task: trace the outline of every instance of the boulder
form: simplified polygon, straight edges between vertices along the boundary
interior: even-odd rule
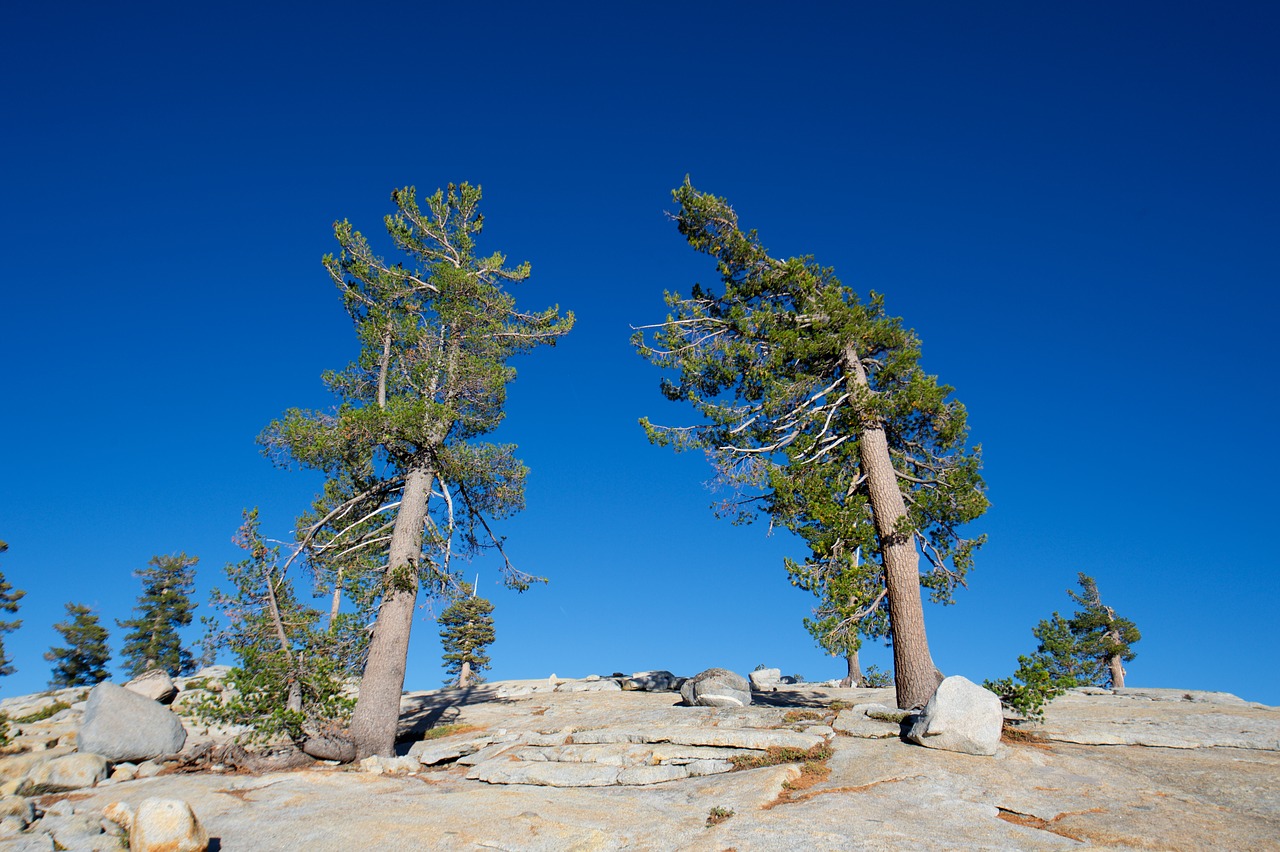
[[[673,689],[678,681],[677,677],[668,671],[661,670],[645,671],[633,673],[629,678],[624,678],[618,681],[622,689],[626,691],[667,691]]]
[[[921,713],[912,724],[906,736],[907,740],[927,747],[977,755],[994,755],[1000,742],[1003,720],[1000,701],[996,695],[961,676],[952,676],[944,679]]]
[[[301,749],[305,754],[320,760],[330,760],[342,763],[350,763],[356,758],[356,748],[354,742],[344,737],[333,735],[318,735],[309,738],[302,744]]]
[[[125,688],[154,701],[164,704],[171,703],[179,691],[166,671],[159,669],[152,669],[125,684]]]
[[[10,795],[0,798],[0,819],[17,818],[24,827],[34,820],[34,812],[30,801],[23,797]]]
[[[186,742],[186,732],[179,718],[159,704],[132,691],[105,681],[94,687],[89,696],[78,741],[80,750],[101,755],[111,761],[138,761],[179,752]]]
[[[684,702],[690,706],[733,707],[745,707],[752,703],[750,685],[746,679],[735,673],[721,668],[710,668],[685,681],[680,690]]]
[[[768,668],[764,669],[758,669],[752,672],[749,677],[752,689],[759,691],[772,691],[782,680],[781,670],[776,668]]]
[[[209,846],[208,834],[186,801],[174,799],[148,798],[139,804],[133,818],[129,833],[129,849],[133,852],[204,852]]]
[[[61,792],[92,787],[106,778],[108,773],[108,763],[102,756],[92,753],[76,753],[53,759],[36,767],[27,778],[25,788],[45,793]]]

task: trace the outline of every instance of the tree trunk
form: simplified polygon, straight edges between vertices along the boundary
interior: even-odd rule
[[[470,661],[463,661],[461,668],[458,684],[459,688],[468,688],[471,684],[471,665]]]
[[[1113,689],[1123,689],[1125,686],[1125,671],[1122,665],[1122,660],[1120,655],[1114,655],[1109,658],[1109,665]]]
[[[863,683],[863,675],[860,667],[859,656],[859,651],[855,649],[846,655],[847,669],[847,674],[840,684],[844,688],[861,687]]]
[[[408,646],[419,585],[418,569],[428,502],[434,481],[433,473],[425,468],[414,468],[407,474],[400,508],[397,512],[390,544],[386,585],[373,629],[369,650],[350,729],[358,760],[372,755],[393,756],[400,710],[400,700],[403,689]]]
[[[876,421],[860,428],[858,436],[860,456],[885,569],[894,662],[896,700],[900,709],[921,709],[932,696],[943,677],[932,661],[927,641],[919,581],[918,555],[911,534],[898,534],[897,527],[907,514],[905,502],[898,485],[884,428]],[[871,393],[865,370],[853,346],[846,346],[843,357],[846,374],[860,393]]]

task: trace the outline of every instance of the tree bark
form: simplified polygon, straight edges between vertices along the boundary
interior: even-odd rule
[[[854,650],[846,654],[847,670],[847,674],[840,684],[844,688],[861,687],[864,681],[859,660],[859,654],[858,650]]]
[[[355,742],[357,760],[376,754],[386,756],[393,755],[406,667],[407,651],[419,585],[418,567],[429,498],[434,481],[434,474],[426,467],[416,467],[407,473],[401,504],[396,516],[389,551],[387,581],[372,633],[368,656],[350,729],[351,738]]]
[[[898,524],[908,515],[893,466],[885,430],[879,422],[873,421],[862,426],[858,434],[860,457],[885,569],[894,662],[896,698],[898,706],[904,710],[924,707],[943,678],[931,659],[926,635],[919,580],[918,556],[911,533],[898,533]],[[858,394],[872,393],[865,370],[852,345],[845,347],[842,360],[846,375]]]
[[[1122,660],[1120,655],[1114,655],[1109,658],[1109,665],[1113,689],[1121,689],[1125,688],[1125,671],[1122,664]]]
[[[459,688],[468,688],[471,684],[471,665],[470,661],[463,661],[460,672],[458,684]]]

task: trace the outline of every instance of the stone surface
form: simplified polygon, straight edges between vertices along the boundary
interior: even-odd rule
[[[961,676],[952,676],[944,679],[906,734],[908,740],[929,748],[988,756],[994,755],[1000,743],[1003,724],[1003,715],[999,699],[995,694]]]
[[[475,849],[542,850],[585,849],[795,850],[832,849],[1271,849],[1280,833],[1280,751],[1265,748],[1092,746],[1060,741],[1003,744],[993,758],[926,749],[891,738],[830,737],[829,775],[804,789],[784,789],[798,772],[794,764],[727,772],[734,754],[761,754],[742,746],[787,742],[798,749],[823,738],[796,732],[785,718],[791,710],[825,711],[836,698],[848,706],[894,703],[892,690],[817,688],[809,684],[782,687],[751,707],[683,707],[671,693],[638,691],[597,693],[544,691],[500,699],[498,694],[530,683],[488,683],[464,695],[453,689],[410,693],[402,703],[401,736],[449,722],[477,727],[462,739],[496,738],[476,767],[501,783],[466,778],[467,770],[447,763],[410,776],[377,775],[329,767],[259,775],[180,773],[83,790],[62,799],[88,816],[115,802],[135,806],[151,796],[188,801],[223,850]],[[1047,714],[1058,735],[1078,736],[1087,728],[1166,728],[1251,738],[1278,716],[1275,708],[1174,694],[1077,696],[1092,703]],[[736,811],[732,820],[708,829],[706,817],[714,806]],[[53,841],[37,822],[21,842]]]
[[[147,798],[137,806],[129,833],[129,852],[203,852],[210,846],[207,832],[188,803],[182,800],[161,798]]]
[[[710,668],[684,682],[679,692],[687,705],[694,706],[727,707],[745,707],[752,703],[750,685],[746,679],[728,670],[720,668]]]
[[[90,693],[79,735],[79,749],[102,755],[112,761],[128,761],[143,760],[181,751],[186,739],[186,731],[178,717],[162,706],[138,694],[111,683],[104,682],[95,686]]]
[[[888,708],[878,704],[861,704],[839,712],[833,726],[837,732],[850,736],[866,738],[892,738],[900,736],[901,728],[899,723],[868,715],[872,712],[888,712]]]
[[[24,827],[34,819],[34,812],[30,801],[24,797],[11,795],[0,798],[0,819],[15,818],[19,819]]]
[[[1234,748],[1280,750],[1280,714],[1273,708],[1247,702],[1228,694],[1166,689],[1125,689],[1114,695],[1072,691],[1052,701],[1046,708],[1044,723],[1034,729],[1051,740],[1093,745],[1128,745],[1175,748],[1229,747]]]
[[[90,753],[76,753],[56,758],[41,764],[33,770],[27,778],[27,787],[43,793],[73,790],[92,787],[106,778],[108,773],[108,763],[102,756]]]
[[[771,691],[782,682],[782,674],[780,669],[774,668],[768,668],[766,669],[758,669],[750,673],[749,677],[751,688],[758,691]]]
[[[178,689],[166,671],[158,669],[152,669],[127,682],[123,687],[151,700],[164,704],[171,703],[178,693]]]

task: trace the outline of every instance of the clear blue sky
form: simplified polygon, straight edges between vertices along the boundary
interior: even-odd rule
[[[485,186],[485,248],[534,265],[518,296],[530,308],[557,303],[578,313],[578,328],[560,347],[521,359],[502,436],[519,443],[531,469],[526,513],[501,525],[515,561],[552,582],[519,597],[499,588],[492,563],[474,565],[497,608],[494,678],[771,665],[818,680],[843,673],[800,627],[813,600],[788,586],[781,561],[797,543],[712,518],[705,461],[648,446],[635,420],[679,421],[688,416],[658,394],[658,374],[629,348],[629,326],[662,318],[662,293],[713,276],[662,215],[686,172],[699,188],[726,196],[777,255],[813,254],[859,291],[875,288],[924,340],[925,367],[956,387],[984,449],[992,509],[978,526],[991,537],[955,607],[927,610],[934,655],[943,670],[977,679],[1008,674],[1037,620],[1069,605],[1077,570],[1095,575],[1106,600],[1143,629],[1130,684],[1224,690],[1279,705],[1276,528],[1280,140],[1278,14],[1270,3],[1047,4],[446,4],[311,4],[278,10],[238,4],[19,5],[8,12],[0,44],[0,71],[6,80],[0,321],[0,536],[12,545],[0,568],[26,594],[22,628],[5,639],[18,667],[0,695],[41,689],[65,601],[88,602],[109,622],[127,616],[140,588],[131,574],[155,554],[182,550],[200,556],[200,602],[230,559],[242,507],[261,505],[265,531],[283,538],[319,483],[313,474],[276,470],[257,453],[254,436],[285,407],[329,405],[318,376],[352,357],[356,341],[319,258],[333,247],[330,223],[345,216],[377,241],[392,187],[467,180]],[[436,628],[425,609],[416,626],[407,686],[432,688],[442,681]],[[863,659],[887,667],[888,651],[876,646]]]

